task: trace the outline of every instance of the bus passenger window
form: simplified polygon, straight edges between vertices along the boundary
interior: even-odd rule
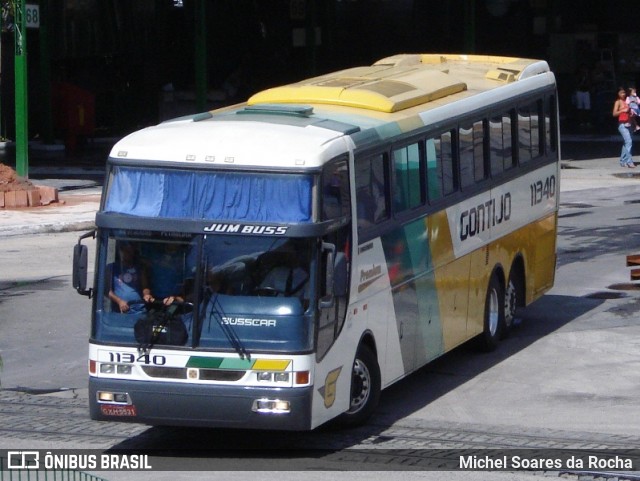
[[[442,164],[442,175],[443,191],[444,195],[448,195],[456,191],[458,187],[458,180],[454,166],[452,146],[452,133],[450,131],[442,134],[440,138],[440,150],[438,156],[441,160]]]
[[[473,152],[472,148],[473,144],[472,130],[468,127],[459,127],[459,154],[461,187],[466,187],[473,184]]]
[[[420,166],[420,153],[419,144],[415,143],[395,150],[393,152],[393,166],[395,178],[393,199],[395,211],[400,212],[417,207],[422,204],[422,196]]]
[[[541,130],[543,126],[540,120],[542,119],[542,101],[540,100],[531,104],[530,108],[531,118],[531,148],[532,158],[538,158],[544,150],[544,145],[542,144],[544,132]]]
[[[388,218],[388,204],[387,200],[388,184],[386,170],[387,158],[387,154],[380,154],[374,157],[357,161],[355,174],[356,190],[356,196],[358,223],[359,228],[365,227],[379,223]]]
[[[514,135],[513,130],[515,122],[512,121],[516,113],[512,110],[511,111],[502,115],[503,150],[504,170],[508,170],[512,168],[516,165],[516,158],[514,154]]]
[[[511,119],[508,113],[490,118],[489,124],[490,128],[490,156],[491,172],[493,176],[498,175],[504,171],[513,167],[512,147]]]
[[[478,121],[471,126],[461,126],[459,129],[459,146],[461,181],[461,186],[464,188],[484,179],[485,177],[483,140],[483,134],[484,130],[482,121]]]
[[[518,130],[518,152],[519,162],[522,164],[529,162],[532,158],[532,127],[530,107],[528,106],[522,106],[518,108],[518,122],[517,126]]]
[[[555,112],[556,101],[554,96],[549,96],[546,100],[546,104],[544,110],[546,154],[549,154],[555,151],[556,142],[555,139],[557,132],[555,126],[555,121],[556,117]]]
[[[504,145],[502,117],[500,116],[489,118],[489,148],[490,162],[492,177],[502,173],[504,168],[504,163],[503,159],[504,153]]]
[[[349,215],[350,207],[350,201],[348,175],[347,165],[346,161],[341,161],[330,165],[324,172],[322,180],[323,187],[322,192],[322,220],[327,220],[347,216]]]
[[[426,166],[427,186],[428,197],[431,202],[439,199],[443,196],[442,189],[442,172],[441,149],[441,142],[440,138],[432,138],[426,140],[425,147]]]

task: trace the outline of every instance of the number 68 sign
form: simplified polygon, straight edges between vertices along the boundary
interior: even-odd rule
[[[25,24],[27,28],[40,28],[40,20],[39,5],[29,4],[25,4]]]

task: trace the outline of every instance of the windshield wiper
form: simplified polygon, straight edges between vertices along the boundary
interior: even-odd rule
[[[216,320],[227,338],[242,360],[251,360],[250,354],[246,349],[232,327],[223,321],[223,317],[224,313],[221,305],[218,299],[218,293],[213,293],[209,293],[209,298],[206,304],[211,304],[211,309],[208,318],[209,324],[208,329],[210,330],[212,317]]]

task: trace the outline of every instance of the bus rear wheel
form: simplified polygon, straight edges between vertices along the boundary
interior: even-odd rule
[[[480,346],[483,351],[489,352],[495,350],[501,338],[505,323],[505,296],[504,289],[496,273],[493,273],[488,286],[485,302],[484,323],[483,332],[480,337]]]
[[[350,401],[350,406],[348,410],[340,416],[340,420],[341,424],[348,427],[357,426],[363,424],[372,414],[377,406],[380,397],[381,383],[380,372],[376,357],[372,350],[365,345],[361,345],[357,352],[352,369]]]
[[[502,333],[502,337],[506,337],[516,323],[516,312],[518,307],[522,305],[523,299],[521,299],[522,293],[520,274],[512,269],[509,278],[505,292],[504,303],[504,329]]]

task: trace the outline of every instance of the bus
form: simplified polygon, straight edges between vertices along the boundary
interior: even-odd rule
[[[559,125],[556,81],[545,60],[461,54],[400,54],[364,65],[257,92],[244,103],[172,120],[134,132],[115,143],[109,155],[101,204],[95,219],[96,229],[81,236],[74,248],[73,286],[93,301],[88,365],[90,417],[95,420],[136,422],[148,424],[309,431],[331,420],[350,426],[365,423],[374,412],[382,390],[463,343],[474,342],[484,350],[494,350],[518,320],[522,309],[554,285],[559,188]],[[88,238],[95,238],[95,276],[91,289],[87,282]]]

